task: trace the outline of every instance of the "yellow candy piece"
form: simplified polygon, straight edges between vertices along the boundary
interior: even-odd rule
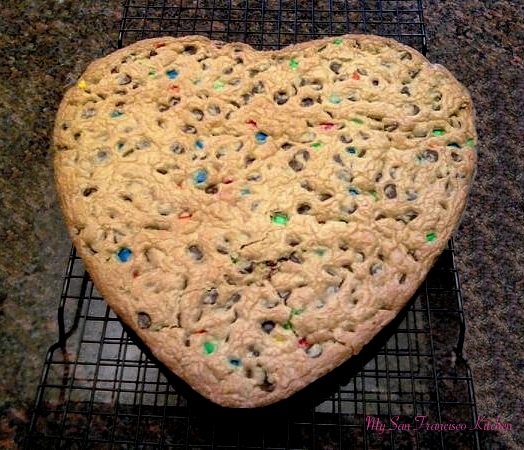
[[[78,88],[82,89],[86,89],[87,87],[87,82],[83,79],[78,82]]]

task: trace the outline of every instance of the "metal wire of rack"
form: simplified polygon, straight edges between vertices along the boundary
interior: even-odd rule
[[[357,448],[480,449],[479,431],[473,429],[477,416],[472,377],[462,353],[465,326],[461,290],[451,240],[424,283],[400,316],[371,342],[361,354],[291,398],[275,405],[254,410],[229,410],[208,402],[163,368],[111,311],[93,285],[80,259],[72,249],[65,275],[58,313],[59,339],[48,351],[36,397],[24,448],[158,449],[342,449]],[[259,49],[279,48],[285,45],[318,37],[348,33],[372,33],[392,37],[426,53],[426,38],[421,1],[359,1],[211,0],[126,0],[119,38],[119,47],[143,38],[164,35],[202,34],[214,39],[246,42]],[[434,428],[443,424],[465,429],[446,431]]]

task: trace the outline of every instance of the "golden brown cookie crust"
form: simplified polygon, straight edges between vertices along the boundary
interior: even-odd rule
[[[408,302],[447,243],[462,214],[476,166],[474,112],[469,94],[444,67],[430,63],[413,49],[389,39],[364,35],[350,35],[302,43],[279,51],[258,52],[242,43],[223,44],[196,36],[148,39],[117,51],[91,64],[75,87],[68,90],[58,111],[54,135],[56,183],[63,212],[71,237],[96,286],[117,315],[133,329],[161,362],[203,395],[224,406],[251,407],[269,404],[290,396],[356,354]]]

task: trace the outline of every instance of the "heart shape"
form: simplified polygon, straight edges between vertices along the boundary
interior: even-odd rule
[[[132,328],[161,362],[212,402],[231,407],[251,407],[269,404],[290,396],[356,354],[406,305],[447,243],[463,212],[476,165],[474,114],[469,94],[444,67],[431,64],[414,49],[378,36],[350,35],[302,43],[278,51],[258,52],[242,43],[225,44],[198,37],[147,39],[92,63],[76,86],[67,91],[58,112],[54,136],[56,179],[60,201],[72,239],[96,286],[119,317]]]

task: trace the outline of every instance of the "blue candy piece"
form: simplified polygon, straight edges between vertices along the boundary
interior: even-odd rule
[[[200,169],[193,173],[193,179],[196,184],[200,184],[204,183],[207,179],[207,173],[205,170],[201,169]]]
[[[241,361],[239,359],[235,358],[231,358],[230,360],[229,358],[229,362],[232,366],[239,367],[241,365]]]
[[[200,139],[195,141],[195,146],[198,150],[202,150],[204,147],[204,143]]]
[[[359,195],[359,190],[353,187],[352,187],[350,188],[349,189],[349,194],[353,196]]]
[[[267,139],[268,135],[266,133],[262,132],[257,132],[255,136],[255,138],[258,143],[265,143]]]
[[[120,262],[128,262],[130,259],[132,255],[132,251],[128,248],[121,248],[117,253],[117,257]]]
[[[166,76],[171,79],[175,79],[178,75],[178,71],[174,69],[173,69],[166,71]]]

